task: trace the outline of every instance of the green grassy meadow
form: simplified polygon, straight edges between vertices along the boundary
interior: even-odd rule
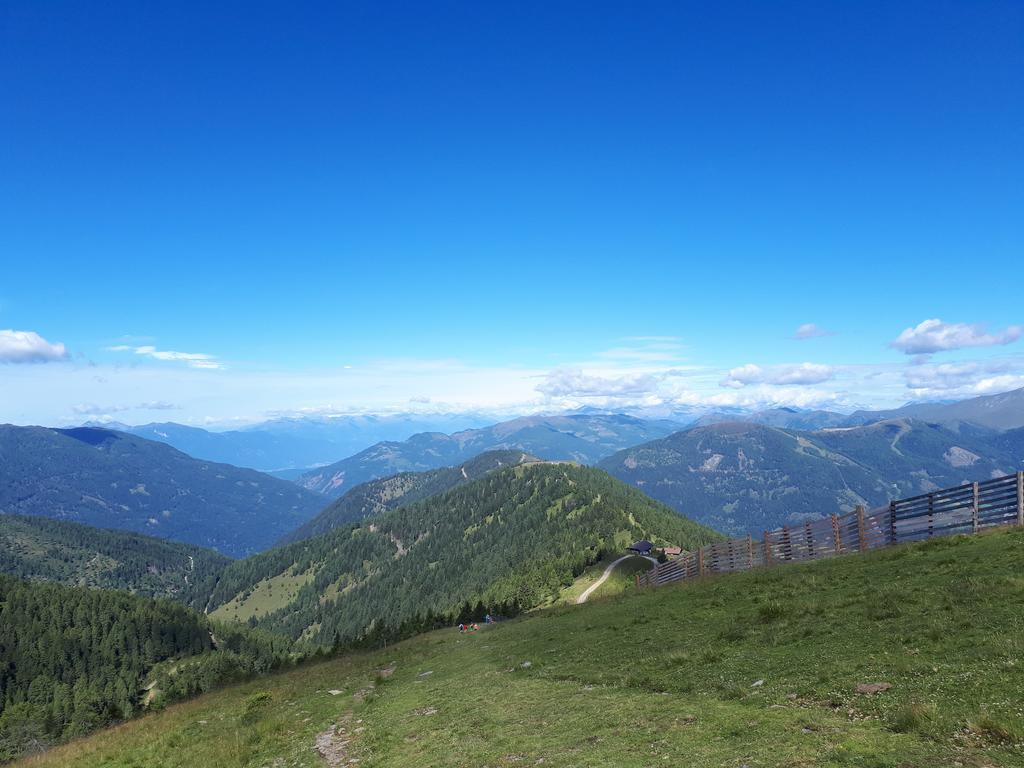
[[[217,620],[245,622],[251,618],[258,618],[288,605],[296,596],[301,588],[312,579],[312,573],[304,573],[296,575],[290,571],[257,582],[244,599],[239,595],[210,613],[211,617]]]
[[[1024,531],[1014,530],[897,547],[864,555],[763,570],[596,599],[583,606],[560,606],[468,635],[443,629],[385,649],[328,660],[228,688],[22,761],[18,766],[84,768],[358,766],[604,766],[619,768],[662,765],[908,768],[1023,766],[1024,752]],[[886,683],[892,688],[872,695],[856,692],[858,684]],[[318,735],[337,725],[340,734],[319,739],[330,759],[315,751]]]
[[[608,597],[621,594],[635,585],[635,574],[647,571],[653,564],[643,557],[635,556],[620,563],[605,582],[587,599],[591,601],[604,597]],[[593,565],[588,567],[574,580],[572,584],[561,591],[556,604],[574,604],[579,596],[599,579],[608,565],[622,556],[612,552]]]

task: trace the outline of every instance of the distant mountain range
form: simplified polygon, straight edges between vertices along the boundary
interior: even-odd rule
[[[731,534],[754,533],[852,509],[859,503],[871,508],[892,499],[1012,472],[1024,466],[1024,429],[1001,433],[961,422],[955,431],[942,426],[911,419],[891,419],[863,426],[807,431],[786,430],[748,422],[734,422],[697,427],[616,453],[597,466],[701,523]]]
[[[571,460],[590,465],[620,449],[669,434],[679,428],[678,422],[650,421],[622,415],[594,414],[575,415],[524,417],[482,428],[452,433],[420,433],[400,442],[382,442],[343,460],[302,475],[297,481],[302,487],[335,498],[363,482],[407,471],[422,471],[458,464],[486,451],[511,449],[524,451],[545,460]]]
[[[0,511],[68,520],[105,528],[129,530],[215,549],[235,558],[265,549],[318,513],[324,504],[323,498],[285,481],[251,470],[195,459],[167,445],[124,433],[95,428],[53,429],[0,425]]]
[[[955,402],[909,404],[897,409],[885,411],[856,411],[847,418],[846,425],[865,424],[883,419],[898,418],[911,418],[928,422],[954,426],[960,423],[967,423],[1002,431],[1024,427],[1024,387],[1010,392],[972,398]]]
[[[712,411],[700,417],[692,426],[704,426],[721,423],[736,422],[746,422],[787,429],[812,430],[826,427],[845,426],[849,421],[849,416],[836,412],[824,410],[803,410],[785,407],[780,407],[752,412],[722,411]]]
[[[105,529],[48,518],[3,514],[0,518],[0,573],[24,579],[49,581],[75,586],[123,590],[146,597],[171,598],[202,611],[218,578],[231,559],[213,550],[129,532]]]
[[[421,472],[407,472],[366,482],[352,488],[308,522],[282,539],[282,543],[298,541],[326,533],[341,526],[359,522],[367,518],[429,497],[473,481],[487,473],[501,468],[539,461],[523,451],[497,450],[483,453],[456,467],[447,467]]]
[[[91,423],[84,426],[113,429],[170,445],[196,458],[287,475],[290,469],[294,476],[312,467],[336,461],[383,440],[402,440],[416,433],[426,431],[451,431],[490,423],[487,418],[477,414],[433,415],[382,415],[281,418],[231,431],[215,431],[169,422],[133,426],[115,423]]]
[[[999,431],[1024,427],[1024,388],[1000,394],[983,396],[952,402],[913,403],[895,409],[883,410],[860,410],[847,414],[824,410],[807,410],[785,407],[749,412],[742,409],[733,409],[710,411],[698,417],[691,425],[698,426],[730,422],[749,422],[786,429],[811,430],[833,427],[858,426],[889,419],[910,418],[955,427],[963,422]]]

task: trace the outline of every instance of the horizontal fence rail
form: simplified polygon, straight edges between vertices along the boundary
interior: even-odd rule
[[[962,533],[976,533],[983,529],[1008,525],[1024,526],[1024,471],[1010,475],[893,501],[886,507],[867,512],[860,506],[851,512],[765,532],[762,538],[748,537],[707,545],[692,553],[686,552],[637,576],[638,586],[657,586],[706,575],[735,572],[782,563],[812,560],[881,548],[894,544]]]

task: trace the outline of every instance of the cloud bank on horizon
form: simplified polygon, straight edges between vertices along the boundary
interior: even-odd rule
[[[693,362],[682,339],[670,336],[629,336],[583,360],[550,366],[488,365],[455,360],[377,359],[333,368],[301,369],[227,362],[220,356],[122,344],[102,347],[95,351],[113,353],[111,360],[88,360],[89,350],[77,350],[74,357],[63,343],[50,341],[35,331],[0,330],[0,359],[6,392],[0,419],[24,423],[67,424],[88,419],[154,421],[158,412],[175,411],[175,420],[201,424],[245,423],[288,414],[483,412],[498,416],[589,407],[664,417],[714,408],[821,407],[844,410],[862,407],[891,407],[912,400],[976,396],[1024,387],[1024,357],[1007,356],[935,361],[937,354],[1006,346],[1021,338],[1020,325],[989,333],[982,325],[929,319],[903,331],[887,345],[910,358],[884,360],[884,343],[878,359],[855,363],[798,362],[794,363],[747,362],[728,368]],[[791,338],[799,340],[832,336],[811,322],[800,326]],[[840,350],[825,346],[820,353],[838,355]]]

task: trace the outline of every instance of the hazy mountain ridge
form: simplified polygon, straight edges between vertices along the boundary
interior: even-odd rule
[[[571,460],[586,464],[592,464],[620,449],[666,435],[679,428],[679,424],[662,420],[648,421],[628,416],[609,414],[574,414],[562,416],[542,416],[524,417],[478,429],[466,430],[449,435],[441,433],[420,433],[400,442],[382,442],[343,460],[303,475],[297,482],[304,487],[335,498],[362,482],[409,471],[423,471],[454,465],[490,450],[521,450],[546,460]]]
[[[133,531],[211,548],[232,556],[242,556],[264,549],[317,513],[323,507],[323,499],[287,482],[254,471],[195,459],[167,445],[128,434],[93,428],[60,429],[0,426],[0,466],[3,474],[0,486],[0,512],[22,514],[69,520],[99,527]]]
[[[121,431],[170,445],[196,458],[264,471],[307,470],[311,467],[337,461],[380,441],[405,439],[418,432],[468,428],[488,423],[485,417],[476,414],[399,415],[351,415],[281,418],[233,430],[216,431],[169,422],[134,426],[98,423],[86,425]]]
[[[706,426],[714,424],[732,422],[746,422],[787,429],[809,430],[846,425],[849,417],[841,413],[824,410],[804,410],[786,407],[780,407],[745,413],[737,413],[733,411],[712,411],[698,418],[692,426]]]
[[[523,451],[496,450],[483,453],[456,467],[446,467],[424,472],[406,472],[363,483],[351,489],[314,518],[282,539],[282,544],[297,541],[326,533],[336,528],[358,522],[391,509],[421,500],[474,480],[486,473],[500,468],[539,460]]]
[[[1008,392],[971,398],[954,402],[932,403],[912,403],[897,409],[881,411],[856,411],[846,418],[846,425],[859,425],[890,418],[910,418],[947,425],[954,425],[965,422],[996,430],[1002,431],[1024,427],[1024,387]]]
[[[617,453],[598,466],[680,512],[711,527],[734,534],[755,533],[807,519],[850,510],[859,503],[871,508],[898,498],[1018,470],[1024,456],[1014,449],[1016,435],[1006,438],[979,427],[967,427],[958,432],[914,420],[900,419],[877,422],[866,426],[801,432],[742,422],[697,427]]]

